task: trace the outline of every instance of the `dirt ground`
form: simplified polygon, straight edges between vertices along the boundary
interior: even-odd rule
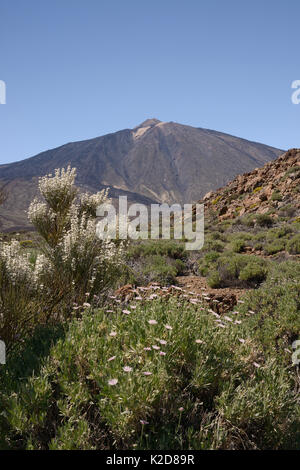
[[[213,289],[208,287],[204,277],[192,276],[180,276],[176,278],[177,286],[163,287],[157,283],[152,283],[145,287],[140,287],[134,288],[130,283],[118,289],[115,293],[120,302],[129,303],[137,298],[141,299],[152,298],[159,296],[164,297],[176,296],[185,298],[191,302],[207,306],[215,311],[216,313],[221,314],[231,311],[246,291],[246,289],[236,288],[227,288]]]

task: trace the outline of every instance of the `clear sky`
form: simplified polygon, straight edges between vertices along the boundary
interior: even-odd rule
[[[71,141],[87,139],[126,128],[131,128],[150,117],[221,131],[281,148],[300,147],[300,105],[291,104],[292,82],[300,79],[300,0],[294,0],[28,0],[0,0],[0,79],[7,83],[6,105],[0,104],[0,164],[20,160]]]

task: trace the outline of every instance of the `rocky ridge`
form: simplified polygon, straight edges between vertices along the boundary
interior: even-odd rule
[[[217,213],[220,220],[232,219],[249,214],[268,214],[272,217],[277,218],[280,210],[284,211],[285,208],[290,207],[294,212],[295,218],[299,217],[300,211],[300,149],[291,149],[275,160],[266,164],[262,167],[238,176],[224,187],[207,193],[200,202],[204,203],[207,210],[211,210]]]

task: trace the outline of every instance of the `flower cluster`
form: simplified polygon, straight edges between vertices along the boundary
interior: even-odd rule
[[[5,267],[6,272],[10,279],[13,284],[23,281],[23,282],[32,283],[32,271],[28,257],[28,255],[21,253],[21,248],[20,243],[16,240],[12,240],[11,244],[5,242],[1,244],[0,258]]]
[[[96,234],[96,211],[98,206],[108,200],[107,190],[103,190],[95,194],[82,193],[77,200],[77,190],[74,184],[76,170],[69,167],[65,170],[56,170],[54,175],[48,175],[39,179],[39,188],[45,202],[39,202],[36,198],[31,204],[28,211],[28,217],[46,242],[46,248],[44,257],[38,257],[35,270],[35,276],[36,282],[44,271],[48,261],[48,269],[60,279],[64,279],[67,288],[67,280],[72,283],[74,291],[85,287],[89,289],[98,283],[99,289],[104,283],[104,278],[108,279],[110,274],[120,265],[123,253],[121,244],[117,245],[110,241],[101,241]]]
[[[39,179],[39,188],[40,192],[48,204],[54,212],[64,211],[68,210],[75,198],[77,194],[77,190],[74,185],[76,174],[76,169],[69,166],[68,165],[67,169],[55,169],[55,175],[50,174]]]
[[[107,202],[108,198],[108,190],[103,190],[95,194],[82,193],[80,196],[80,209],[81,213],[84,213],[93,217],[97,217],[96,216],[97,207],[106,202]]]

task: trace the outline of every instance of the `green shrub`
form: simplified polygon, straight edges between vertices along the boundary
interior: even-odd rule
[[[265,253],[269,255],[272,255],[284,250],[285,248],[285,241],[281,239],[277,240],[276,240],[271,243],[267,244],[264,248]]]
[[[300,234],[297,234],[288,241],[286,246],[287,250],[290,254],[300,254]]]
[[[275,191],[272,193],[271,200],[274,201],[282,201],[282,196],[280,192],[279,191]]]
[[[158,255],[148,256],[146,259],[146,263],[143,269],[143,273],[147,281],[147,283],[155,281],[164,284],[173,284],[178,273],[178,267],[165,262],[167,261],[162,257]],[[182,269],[182,265],[180,265],[180,270]]]
[[[293,217],[296,213],[296,208],[292,205],[289,204],[285,206],[279,209],[278,214],[280,217],[286,218],[288,219]]]
[[[256,250],[262,250],[264,246],[265,245],[261,242],[257,242],[253,244],[253,248]]]
[[[216,269],[219,275],[220,286],[240,285],[244,284],[251,285],[262,282],[267,277],[267,265],[265,260],[256,256],[226,253],[218,259]]]
[[[272,292],[262,288],[249,293],[234,319],[242,318],[242,323],[227,322],[220,328],[213,315],[197,306],[174,299],[152,300],[139,305],[126,316],[116,307],[112,313],[97,309],[66,325],[66,336],[58,340],[33,374],[25,377],[19,372],[23,380],[10,380],[15,362],[10,363],[4,377],[1,369],[1,402],[6,411],[0,413],[0,434],[3,438],[2,448],[17,449],[96,449],[100,450],[167,449],[298,449],[300,444],[299,426],[300,422],[296,371],[291,369],[291,354],[285,351],[293,339],[289,334],[299,330],[299,316],[296,309],[300,290],[295,284],[273,288]],[[245,316],[249,309],[254,311],[255,315]]]
[[[199,264],[199,271],[201,275],[206,276],[211,268],[213,268],[214,265],[220,256],[220,253],[216,251],[210,251],[203,256],[205,257],[200,258],[198,262]]]
[[[217,288],[221,287],[221,281],[219,273],[216,271],[212,271],[207,280],[207,283],[209,287],[213,288]]]
[[[180,259],[176,259],[174,262],[174,266],[175,266],[177,272],[176,273],[177,276],[182,275],[183,275],[186,270],[186,266],[184,262]]]
[[[243,240],[244,242],[249,241],[253,238],[253,234],[252,233],[243,231],[238,231],[240,232],[232,233],[229,235],[228,236],[229,240],[232,242],[236,240]]]
[[[167,256],[171,258],[184,260],[187,256],[187,254],[183,243],[170,240],[147,240],[147,241],[136,243],[134,243],[128,247],[127,254],[128,259],[132,258],[136,258],[154,255]]]
[[[293,188],[293,192],[298,193],[300,193],[300,185],[297,185],[297,186]]]
[[[266,351],[279,350],[283,352],[281,356],[278,360],[281,364],[287,361],[291,362],[291,353],[283,348],[291,348],[291,343],[299,337],[300,325],[299,307],[300,303],[300,287],[299,283],[300,275],[300,263],[288,261],[280,263],[272,263],[266,280],[259,289],[251,290],[243,299],[245,303],[239,306],[239,310],[243,316],[250,309],[256,313],[248,318],[248,326],[251,330],[254,337],[261,343],[263,343]]]
[[[288,169],[285,174],[284,178],[285,178],[291,175],[292,174],[296,174],[300,172],[300,166],[296,165],[298,166],[294,166]]]
[[[257,215],[256,216],[256,222],[258,226],[263,227],[269,227],[273,225],[273,218],[266,214],[259,214]]]
[[[249,227],[254,227],[255,221],[254,223],[254,218],[255,218],[254,214],[248,214],[241,217],[239,217],[234,221],[234,225],[243,225]]]
[[[262,265],[256,262],[249,262],[246,266],[241,269],[239,275],[239,279],[243,281],[259,283],[265,280],[266,279],[267,271]]]
[[[226,240],[226,236],[222,233],[219,231],[211,231],[213,232],[209,232],[210,241],[211,240],[219,240],[223,242],[227,241]]]
[[[267,231],[259,230],[258,233],[256,233],[253,237],[253,241],[262,241],[266,240],[267,237],[270,231]]]
[[[224,248],[225,245],[224,244],[221,240],[216,240],[209,238],[211,237],[206,237],[205,240],[202,250],[206,252],[213,251],[222,252]]]
[[[291,233],[293,233],[293,230],[291,226],[287,224],[285,224],[279,228],[275,228],[271,229],[267,232],[267,237],[266,235],[267,240],[274,240],[282,238]]]
[[[239,253],[243,251],[246,245],[245,241],[241,239],[239,240],[235,240],[232,242],[230,247],[233,252],[235,253]]]

